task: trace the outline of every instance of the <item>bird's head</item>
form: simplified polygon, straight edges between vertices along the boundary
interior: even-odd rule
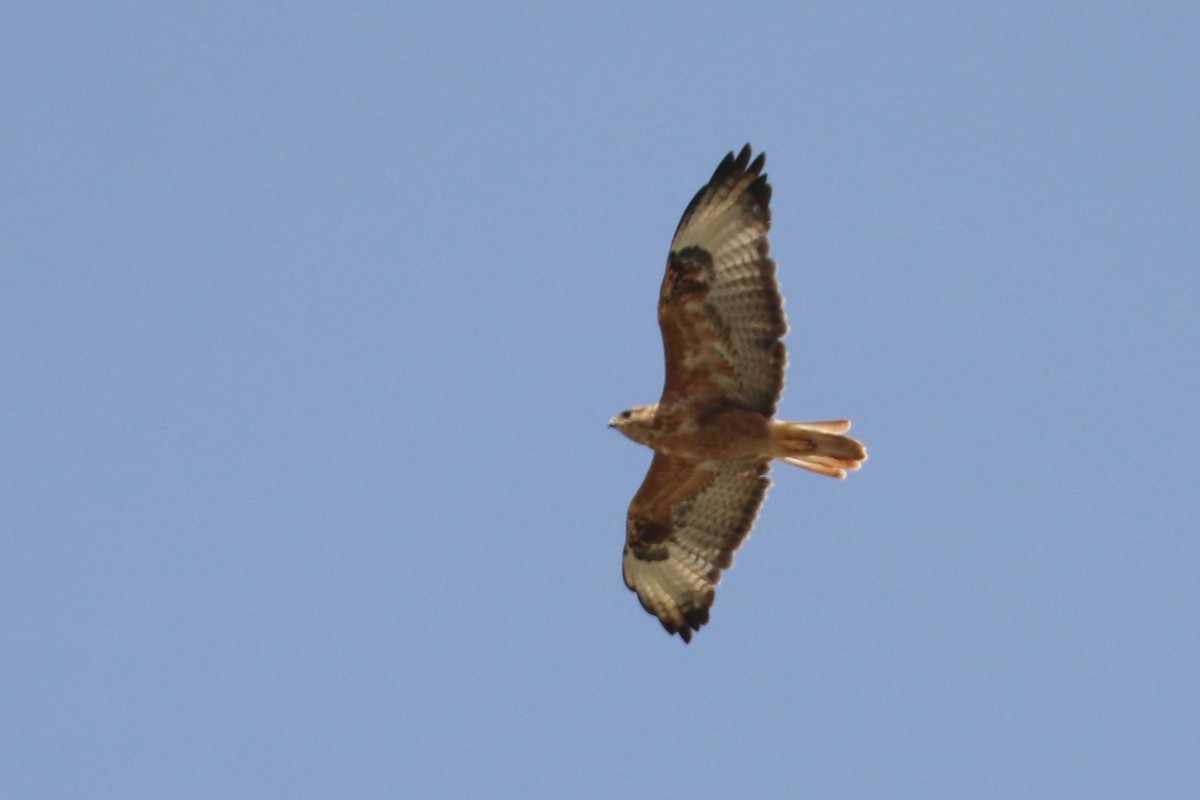
[[[644,437],[638,434],[650,427],[653,423],[657,405],[650,405],[637,407],[623,411],[609,421],[608,425],[631,439],[640,443],[644,441]]]

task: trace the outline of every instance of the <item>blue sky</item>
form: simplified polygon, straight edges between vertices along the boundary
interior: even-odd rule
[[[460,4],[8,4],[0,15],[0,538],[0,795],[17,798],[466,797],[1193,798],[1200,786],[1200,474],[1193,454],[1200,403],[1200,12],[1194,3],[612,4]],[[642,611],[619,577],[624,514],[651,455],[604,427],[615,411],[657,399],[663,375],[654,304],[670,236],[684,205],[726,152],[748,142],[767,152],[774,197],[773,247],[791,325],[785,419],[851,418],[872,459],[844,483],[781,468],[753,534],[720,587],[711,623],[686,647]]]

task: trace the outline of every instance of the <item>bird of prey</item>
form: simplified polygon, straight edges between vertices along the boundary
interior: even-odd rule
[[[770,463],[776,459],[826,476],[842,478],[868,458],[862,443],[842,434],[850,428],[849,421],[789,422],[773,419],[783,386],[786,351],[781,339],[787,328],[773,262],[768,256],[771,188],[763,171],[764,153],[752,160],[748,144],[736,157],[730,152],[686,208],[673,238],[658,301],[658,315],[665,351],[665,382],[660,402],[623,411],[608,424],[629,438],[655,450],[650,469],[629,507],[622,566],[625,583],[668,632],[690,642],[692,634],[708,621],[721,573],[732,565],[734,552],[749,534],[769,484]]]

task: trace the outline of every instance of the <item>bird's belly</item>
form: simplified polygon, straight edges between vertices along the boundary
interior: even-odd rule
[[[647,444],[655,450],[662,453],[695,460],[728,460],[753,456],[770,457],[769,420],[756,412],[734,409],[706,416],[691,414],[662,415]]]

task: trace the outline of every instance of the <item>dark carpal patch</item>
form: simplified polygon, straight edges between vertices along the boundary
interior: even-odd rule
[[[667,548],[663,546],[651,547],[644,547],[636,545],[631,545],[626,548],[629,553],[639,560],[648,562],[668,560],[669,554]]]
[[[683,296],[709,290],[709,282],[703,278],[705,272],[712,269],[712,255],[702,248],[694,246],[670,252],[662,292],[663,298],[674,302]]]
[[[667,557],[666,548],[655,548],[655,555],[642,555],[651,551],[649,546],[658,544],[665,540],[668,534],[667,525],[647,517],[631,516],[628,522],[628,542],[640,560],[660,560]],[[660,556],[657,551],[662,551]]]

